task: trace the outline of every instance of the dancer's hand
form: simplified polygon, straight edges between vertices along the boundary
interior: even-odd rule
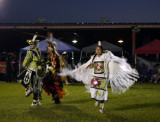
[[[92,63],[87,67],[92,68],[94,67],[94,64]]]

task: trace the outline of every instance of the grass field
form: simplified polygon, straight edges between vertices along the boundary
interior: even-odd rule
[[[111,93],[111,89],[109,87],[109,101],[105,103],[105,108],[103,114],[99,113],[98,109],[94,105],[95,101],[90,98],[90,94],[85,92],[84,86],[80,83],[76,83],[72,85],[64,86],[68,92],[64,97],[60,105],[51,104],[51,96],[47,96],[45,92],[42,93],[43,100],[41,102],[42,106],[31,107],[32,99],[32,95],[26,98],[24,92],[24,88],[18,83],[12,83],[0,82],[0,122],[6,121],[17,122],[21,121],[26,122],[45,122],[52,121],[63,122],[86,122],[90,121],[95,122],[149,122],[156,122],[160,121],[160,84],[140,84],[138,83],[133,86],[125,93],[120,95],[116,95]]]

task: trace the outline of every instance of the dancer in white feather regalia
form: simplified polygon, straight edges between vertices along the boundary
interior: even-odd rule
[[[119,93],[124,92],[137,81],[138,75],[137,71],[136,70],[131,68],[131,67],[126,61],[124,58],[120,58],[116,56],[115,56],[109,51],[107,51],[103,53],[103,49],[102,46],[97,46],[95,55],[91,57],[91,59],[86,63],[73,70],[63,69],[60,75],[65,76],[69,75],[70,76],[78,81],[82,81],[86,86],[86,88],[90,91],[91,95],[91,99],[92,98],[96,100],[95,105],[97,107],[99,107],[99,112],[102,113],[103,113],[104,107],[104,101],[106,101],[108,100],[108,96],[107,85],[110,81],[110,85],[113,93]]]

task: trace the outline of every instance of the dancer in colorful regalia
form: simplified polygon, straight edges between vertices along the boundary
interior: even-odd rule
[[[63,84],[61,80],[61,77],[58,75],[57,75],[60,71],[60,66],[59,55],[57,51],[57,46],[56,42],[50,41],[52,40],[47,40],[48,44],[47,49],[48,54],[47,65],[47,73],[43,81],[43,88],[48,95],[52,94],[52,101],[53,99],[55,104],[60,104],[60,99],[62,99],[62,98],[65,93],[65,92],[63,88]]]
[[[103,49],[100,42],[99,41],[99,45],[96,48],[96,52],[94,56],[92,56],[90,60],[86,63],[80,66],[76,69],[72,70],[66,69],[62,69],[62,71],[60,74],[61,76],[65,76],[70,75],[70,76],[78,81],[82,81],[85,85],[88,90],[91,94],[91,98],[95,100],[96,100],[95,105],[95,106],[99,108],[99,112],[102,113],[104,112],[104,102],[108,100],[108,95],[107,86],[109,82],[113,93],[119,93],[124,92],[136,82],[138,77],[138,74],[136,70],[131,68],[131,67],[126,61],[124,58],[120,58],[116,56],[115,56],[109,51],[107,51],[103,52]]]
[[[39,48],[37,48],[37,42],[40,40],[35,40],[37,36],[38,35],[34,35],[33,39],[31,40],[27,40],[27,42],[30,46],[30,48],[27,52],[23,62],[23,66],[25,69],[18,77],[19,80],[21,80],[21,84],[25,87],[26,91],[26,97],[28,97],[32,92],[33,94],[33,101],[31,105],[31,106],[35,106],[42,105],[39,100],[42,100],[41,94],[42,90],[42,80],[45,74],[45,62],[43,56],[42,56]],[[30,84],[31,82],[31,86],[30,88]]]

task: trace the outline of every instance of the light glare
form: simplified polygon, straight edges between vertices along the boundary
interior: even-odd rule
[[[77,40],[74,40],[71,42],[76,43],[77,43]]]
[[[123,40],[118,40],[118,43],[123,43]]]

